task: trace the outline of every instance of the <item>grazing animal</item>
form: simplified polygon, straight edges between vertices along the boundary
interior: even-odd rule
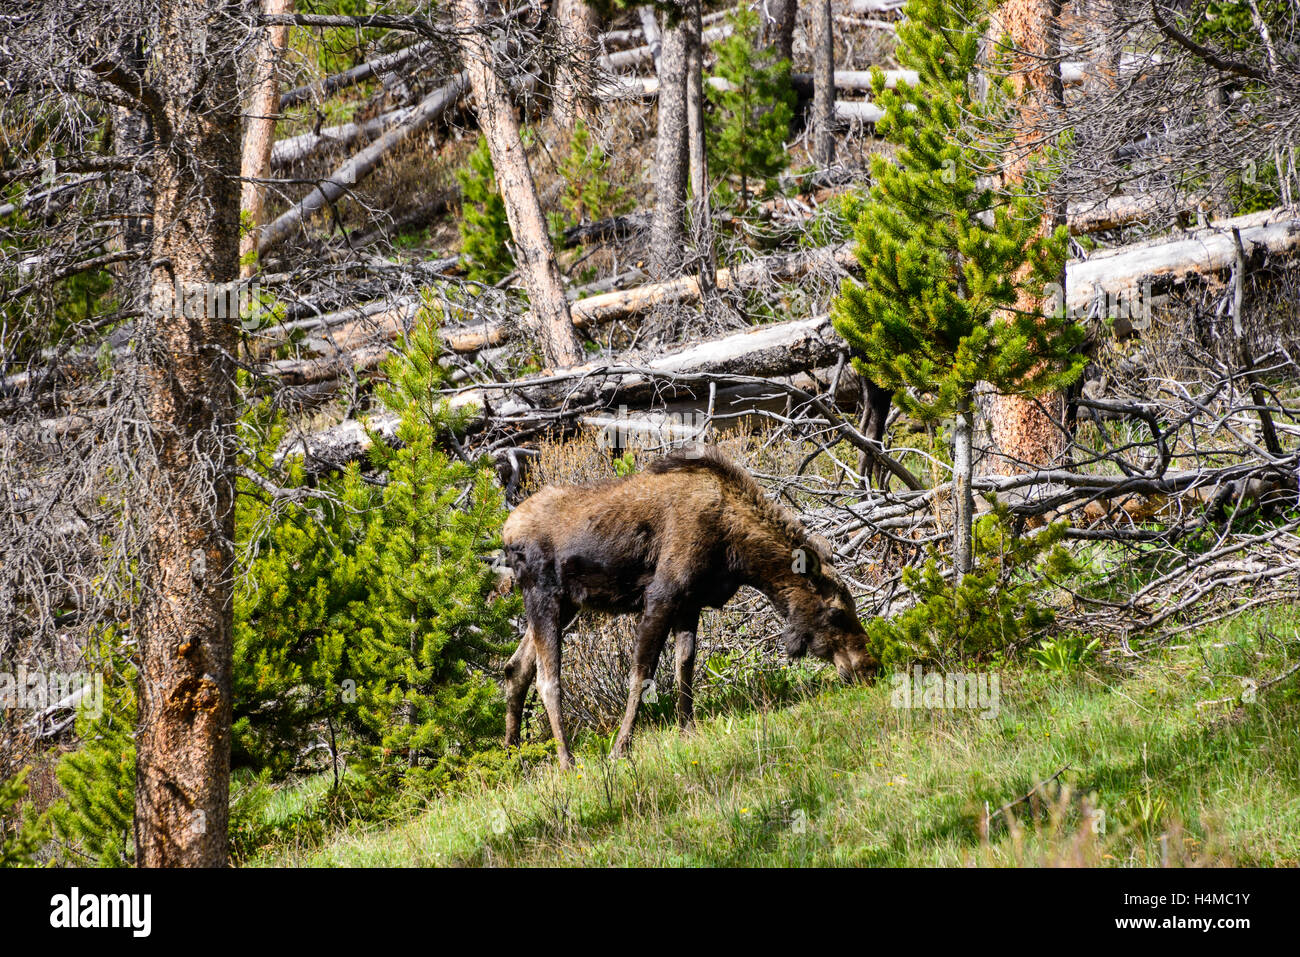
[[[506,521],[503,532],[505,556],[524,595],[527,631],[506,667],[507,746],[518,744],[524,698],[535,677],[548,714],[563,768],[573,765],[561,719],[561,634],[579,609],[640,614],[626,710],[611,757],[621,756],[630,738],[643,688],[654,672],[670,631],[676,634],[677,720],[683,730],[693,724],[693,677],[698,621],[703,607],[722,607],[744,584],[761,591],[785,620],[782,642],[790,657],[810,654],[833,663],[843,680],[871,679],[880,665],[867,649],[866,636],[848,588],[831,567],[827,543],[809,535],[792,513],[767,498],[749,474],[713,449],[673,453],[629,477],[581,487],[547,486],[521,503]]]

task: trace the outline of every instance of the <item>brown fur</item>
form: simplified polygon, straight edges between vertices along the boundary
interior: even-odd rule
[[[645,682],[654,672],[670,630],[677,634],[677,720],[684,729],[693,722],[692,683],[698,618],[703,607],[721,607],[745,584],[762,591],[786,621],[782,643],[794,658],[809,653],[834,663],[843,678],[870,678],[879,665],[866,650],[865,635],[849,591],[831,566],[827,543],[809,535],[794,514],[767,498],[749,474],[712,449],[671,454],[635,475],[586,487],[547,486],[520,504],[506,522],[503,533],[506,556],[524,596],[528,630],[506,668],[507,745],[518,744],[523,700],[535,676],[555,734],[562,766],[572,764],[560,717],[560,649],[563,630],[580,608],[640,615],[627,707],[613,753],[617,757],[628,743]]]

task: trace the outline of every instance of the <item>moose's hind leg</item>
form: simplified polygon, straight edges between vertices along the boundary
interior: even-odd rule
[[[638,708],[650,675],[654,673],[663,650],[672,616],[672,609],[663,601],[652,603],[648,601],[637,631],[637,638],[632,666],[629,677],[629,694],[624,717],[617,737],[610,754],[611,760],[621,757],[630,739]]]
[[[526,630],[515,652],[505,666],[505,678],[507,707],[506,720],[506,747],[517,746],[520,742],[522,714],[526,696],[535,679],[537,671],[536,653],[531,625]]]

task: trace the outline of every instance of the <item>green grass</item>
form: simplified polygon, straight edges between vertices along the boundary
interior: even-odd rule
[[[404,823],[336,832],[315,848],[267,847],[255,865],[664,865],[669,866],[1163,864],[1295,865],[1300,862],[1300,701],[1295,676],[1241,704],[1242,676],[1263,680],[1282,671],[1298,652],[1296,614],[1276,611],[1227,624],[1122,669],[1102,666],[1064,676],[1027,666],[1001,672],[1000,711],[987,721],[976,711],[907,710],[891,707],[891,684],[828,691],[783,709],[716,716],[683,739],[672,729],[648,728],[637,739],[630,759],[613,766],[589,752],[569,774],[544,766],[513,782],[438,799]],[[995,813],[1058,775],[1003,815]],[[1234,702],[1198,707],[1219,697]]]

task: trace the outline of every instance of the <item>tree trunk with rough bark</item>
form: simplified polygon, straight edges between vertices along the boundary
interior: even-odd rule
[[[266,185],[255,180],[267,178],[270,170],[275,128],[279,109],[279,65],[288,41],[289,25],[263,27],[263,37],[256,47],[256,60],[253,70],[253,91],[248,106],[244,134],[241,167],[241,217],[246,228],[240,240],[240,276],[248,278],[255,271],[258,237],[264,220]],[[263,0],[263,12],[268,15],[293,13],[295,0]]]
[[[684,259],[688,146],[687,83],[689,22],[685,16],[672,23],[666,16],[661,38],[657,137],[655,157],[655,206],[651,230],[651,274],[658,279],[665,279],[680,269]]]
[[[536,333],[547,364],[556,367],[578,364],[583,357],[581,343],[573,329],[567,299],[525,151],[507,85],[495,70],[495,57],[482,0],[453,0],[451,9],[476,106],[479,122],[488,142],[515,248],[515,260],[527,290]]]
[[[591,71],[593,67],[597,25],[596,15],[584,0],[557,0],[555,9],[559,27],[560,61],[556,71],[553,110],[557,124],[566,129],[572,129],[578,119],[589,120],[592,107],[592,99],[589,92]]]
[[[761,39],[764,44],[769,45],[774,51],[776,59],[793,60],[793,37],[798,15],[798,0],[767,0],[766,5],[760,5],[760,14],[762,18],[762,28]]]
[[[224,866],[227,862],[228,789],[230,768],[235,377],[238,315],[212,293],[237,278],[240,121],[235,54],[240,4],[223,0],[166,0],[159,4],[148,81],[156,92],[151,297],[140,331],[149,437],[141,456],[141,487],[147,489],[145,543],[140,565],[141,602],[132,622],[139,667],[135,825],[136,861],[143,866]]]
[[[812,7],[812,30],[814,50],[814,97],[812,109],[812,128],[814,140],[814,160],[822,168],[829,168],[834,161],[835,145],[833,130],[836,116],[834,78],[834,39],[830,0],[814,0]]]
[[[713,244],[713,234],[710,203],[705,125],[705,98],[703,86],[703,55],[701,9],[701,0],[690,0],[687,17],[689,21],[687,53],[687,103],[690,185],[692,196],[692,225],[702,291],[707,292],[713,290],[716,267]]]
[[[114,268],[116,280],[125,292],[120,298],[122,308],[129,312],[142,311],[147,307],[150,294],[150,284],[147,252],[151,237],[152,203],[148,181],[142,174],[133,172],[116,177],[113,187],[114,206],[122,214],[121,227],[111,243],[111,250],[136,250],[141,254],[138,260],[120,264]],[[147,156],[153,151],[153,133],[147,109],[116,105],[111,108],[111,125],[114,149],[121,156]],[[144,69],[143,49],[139,38],[135,37],[121,46],[120,58],[133,72],[142,73]]]
[[[997,9],[990,32],[992,36],[1008,35],[1014,46],[1011,78],[1023,100],[1023,131],[1013,148],[1017,158],[1008,164],[1003,177],[1007,183],[1019,182],[1025,175],[1023,155],[1040,136],[1050,112],[1062,103],[1063,95],[1059,69],[1061,0],[1007,0]],[[1036,400],[988,393],[984,403],[988,421],[988,446],[980,460],[981,470],[1001,473],[1045,467],[1059,459],[1067,445],[1063,425],[1066,404],[1062,393],[1049,393]],[[1046,234],[1066,219],[1064,203],[1050,197],[1043,214],[1042,229]],[[1041,291],[1023,290],[1014,307],[1020,312],[1041,313],[1046,298]],[[1065,288],[1064,274],[1058,281]]]

